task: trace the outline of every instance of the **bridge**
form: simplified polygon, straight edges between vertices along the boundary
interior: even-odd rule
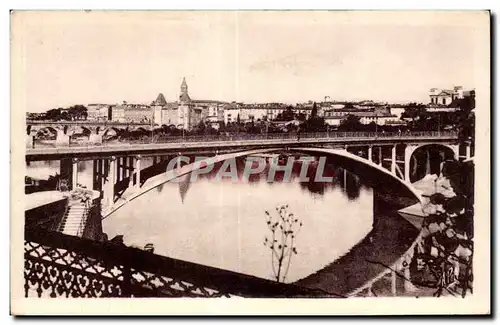
[[[71,136],[77,134],[82,134],[86,136],[89,143],[99,144],[103,142],[103,136],[107,134],[109,131],[126,130],[132,131],[140,129],[149,131],[156,126],[149,123],[121,122],[103,121],[44,121],[26,120],[26,143],[29,147],[33,147],[36,140],[44,133],[49,133],[55,136],[55,143],[60,146],[71,144]]]
[[[410,167],[416,151],[431,146],[439,146],[450,159],[472,160],[470,144],[461,149],[455,132],[427,132],[423,133],[391,134],[355,133],[305,134],[299,140],[294,136],[284,136],[244,138],[210,138],[203,141],[199,138],[187,138],[183,143],[177,139],[169,142],[147,144],[139,143],[93,146],[73,146],[43,149],[28,149],[26,153],[26,161],[61,159],[61,175],[70,176],[72,187],[76,187],[78,176],[78,161],[89,160],[94,162],[94,180],[93,189],[101,192],[102,216],[109,217],[134,200],[163,184],[199,169],[206,165],[213,164],[232,158],[274,151],[285,151],[332,157],[354,171],[362,171],[365,175],[369,174],[376,183],[405,191],[414,197],[417,202],[423,202],[424,198],[412,185],[410,174]],[[333,292],[319,292],[319,295],[331,295],[352,296],[365,291],[370,295],[372,282],[388,274],[386,269],[367,272],[365,278]],[[311,291],[307,293],[301,290],[315,290],[319,280],[330,281],[322,273],[307,278],[297,283],[298,287],[273,287],[272,295],[287,295],[293,289],[296,295],[318,295],[318,292]],[[409,270],[407,261],[412,255],[414,244],[410,245],[401,253],[402,257],[392,261],[407,277]],[[205,154],[211,156],[202,161],[188,161],[182,166],[180,157],[190,154]],[[141,168],[141,159],[145,157],[153,157],[153,166]],[[259,280],[244,278],[240,284]],[[211,288],[224,287],[222,280],[216,284]],[[40,243],[43,236],[38,236],[32,240]],[[266,291],[270,290],[272,284],[265,283]],[[396,275],[392,271],[391,278],[394,284]],[[233,287],[228,292],[237,292],[239,288]],[[410,281],[404,286],[412,291]],[[204,283],[202,278],[196,278],[196,282]],[[227,276],[241,277],[228,272]],[[425,165],[429,165],[429,153]],[[219,270],[209,270],[215,274]],[[246,295],[239,291],[237,295]],[[169,165],[175,168],[169,169]]]
[[[354,132],[332,132],[304,134],[298,139],[296,135],[281,134],[269,135],[254,135],[172,138],[160,143],[122,143],[86,146],[71,146],[48,148],[28,148],[26,152],[26,161],[49,160],[60,160],[60,175],[65,178],[71,188],[76,188],[78,181],[78,162],[88,160],[93,161],[93,190],[101,191],[105,207],[112,207],[128,188],[139,190],[149,178],[165,172],[168,162],[180,156],[199,155],[219,157],[226,154],[243,153],[250,150],[291,150],[295,148],[311,148],[340,149],[362,158],[366,163],[375,164],[389,170],[392,175],[405,181],[411,182],[411,167],[417,164],[414,153],[418,150],[436,145],[443,149],[444,158],[457,160],[471,158],[471,146],[467,144],[462,149],[464,155],[460,155],[461,149],[458,143],[458,135],[453,132],[372,133]],[[153,166],[141,168],[141,160],[147,156],[153,159]],[[427,149],[426,168],[430,174],[430,156]]]

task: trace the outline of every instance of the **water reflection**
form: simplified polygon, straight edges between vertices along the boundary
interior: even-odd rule
[[[109,238],[122,233],[126,244],[142,247],[147,243],[155,243],[155,253],[193,262],[231,270],[273,280],[270,250],[262,244],[269,231],[265,223],[265,210],[272,211],[279,205],[288,204],[291,212],[302,220],[304,225],[296,242],[299,253],[293,258],[287,278],[290,282],[300,279],[320,269],[346,253],[371,230],[373,219],[373,193],[371,189],[363,187],[358,177],[330,164],[326,164],[323,176],[334,177],[331,183],[316,183],[314,179],[318,164],[311,163],[307,172],[310,181],[300,182],[301,162],[294,163],[289,183],[284,181],[284,172],[277,172],[273,183],[268,180],[269,165],[260,173],[246,179],[243,174],[246,158],[236,160],[238,178],[225,177],[217,181],[217,174],[224,163],[217,163],[211,172],[200,176],[192,183],[188,174],[179,182],[166,183],[155,191],[151,191],[138,200],[132,201],[117,214],[105,219],[103,226]]]
[[[285,181],[285,171],[277,171],[272,181],[268,181],[269,165],[260,173],[242,177],[247,158],[236,159],[237,178],[226,177],[221,180],[216,180],[217,173],[224,164],[218,162],[210,173],[198,175],[196,182],[190,182],[190,175],[184,176],[180,182],[165,183],[138,199],[130,202],[117,213],[103,221],[103,227],[109,238],[122,234],[126,244],[142,247],[148,243],[153,243],[157,254],[271,279],[273,275],[269,248],[261,245],[268,232],[263,211],[274,210],[278,205],[288,204],[292,212],[301,218],[304,225],[296,243],[299,254],[293,258],[287,279],[291,282],[310,275],[344,255],[372,230],[374,210],[373,200],[374,192],[371,187],[377,183],[365,175],[361,179],[357,173],[340,169],[338,161],[327,160],[321,177],[332,177],[330,182],[315,182],[319,164],[317,160],[309,163],[306,173],[308,181],[301,181],[303,162],[294,161],[289,180]],[[59,162],[35,162],[27,166],[29,174],[45,177],[59,173]],[[92,186],[93,162],[87,161],[78,163],[79,183],[88,187]],[[145,168],[153,165],[153,159],[143,158],[140,164]]]
[[[197,175],[194,179],[218,180],[231,181],[244,182],[251,186],[262,182],[270,185],[274,183],[288,182],[299,184],[300,188],[306,191],[310,194],[323,196],[326,192],[339,188],[348,199],[353,200],[358,199],[362,187],[369,189],[369,187],[362,183],[359,176],[344,169],[338,167],[331,163],[327,162],[322,170],[317,160],[306,163],[296,158],[291,167],[291,172],[287,175],[286,171],[277,170],[273,176],[270,172],[270,166],[269,162],[261,173],[246,175],[244,174],[247,158],[239,158],[235,160],[236,173],[235,177],[231,176],[230,167],[223,162],[216,163],[209,172]],[[183,183],[189,183],[190,175],[182,177],[178,182]],[[180,191],[183,197],[188,188]],[[302,175],[302,168],[306,170],[305,175]],[[328,181],[317,181],[321,179],[328,179]],[[157,188],[161,193],[162,186]],[[306,181],[304,181],[302,176],[306,176]]]

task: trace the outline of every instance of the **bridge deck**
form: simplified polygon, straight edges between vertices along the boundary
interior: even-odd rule
[[[273,146],[288,146],[321,145],[329,144],[336,145],[369,145],[386,144],[407,142],[420,143],[425,142],[456,141],[457,137],[456,133],[446,133],[429,132],[425,133],[395,134],[367,133],[363,133],[359,135],[331,134],[322,137],[304,136],[299,139],[295,136],[290,136],[268,139],[260,137],[252,139],[234,139],[228,138],[224,140],[210,141],[196,141],[153,143],[134,143],[127,144],[121,143],[105,144],[98,146],[94,145],[47,148],[29,148],[26,152],[26,160],[56,159],[66,157],[71,157],[90,158],[98,156],[123,155],[124,154],[131,155],[135,154],[152,155],[160,152],[183,153],[189,150],[195,152],[199,150],[230,150],[236,148],[263,148]]]

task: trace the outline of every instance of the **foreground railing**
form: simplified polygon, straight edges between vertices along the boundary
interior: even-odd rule
[[[44,297],[210,297],[228,297],[232,296],[253,297],[336,297],[329,293],[271,281],[251,276],[161,256],[135,248],[109,242],[99,242],[36,228],[25,230],[25,287],[25,296]]]

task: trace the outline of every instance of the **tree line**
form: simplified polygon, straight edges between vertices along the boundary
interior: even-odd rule
[[[86,120],[88,116],[87,108],[83,105],[74,105],[67,108],[58,108],[50,109],[44,113],[35,115],[31,114],[29,116],[30,119],[38,120],[63,121]]]

